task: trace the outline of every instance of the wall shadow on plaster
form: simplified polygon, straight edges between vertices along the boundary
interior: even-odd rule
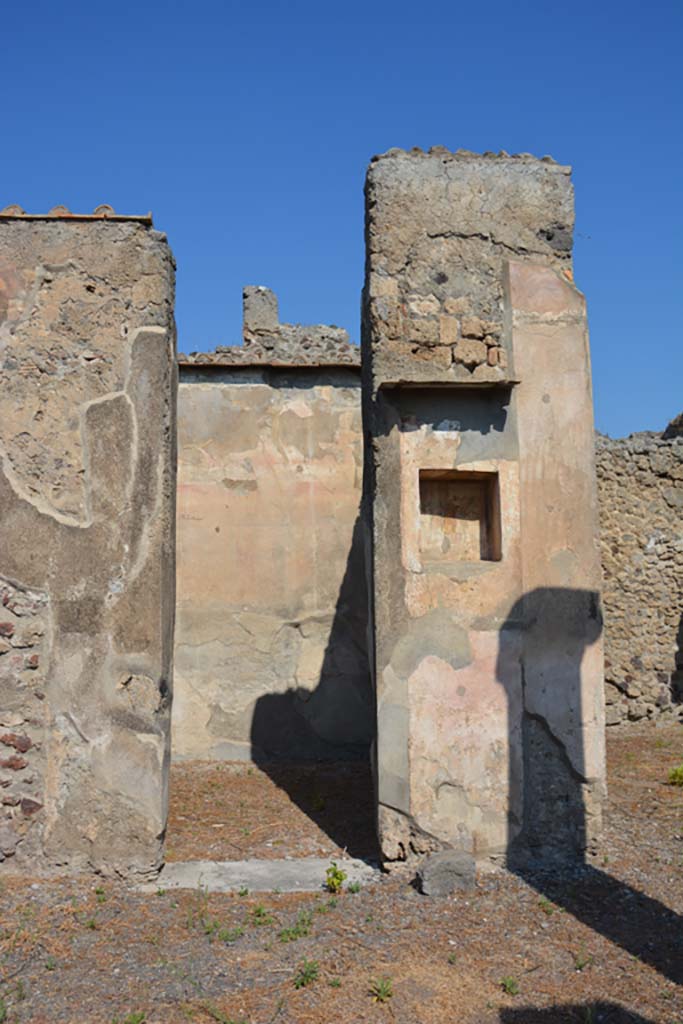
[[[367,618],[367,587],[361,519],[357,516],[350,548],[318,681],[313,690],[290,689],[286,692],[266,694],[256,701],[251,726],[252,759],[322,831],[353,857],[378,857],[375,827],[374,795],[370,765],[370,747],[374,734],[374,700],[369,672],[366,642]]]
[[[408,388],[381,388],[376,401],[376,413],[375,436],[388,435],[398,423],[402,432],[426,427],[429,431],[457,430],[461,440],[458,456],[460,462],[480,458],[510,457],[515,446],[514,433],[507,429],[512,412],[511,403],[511,389],[503,387],[495,389],[460,388],[457,392],[453,390],[415,386]]]
[[[590,1021],[601,1022],[605,1024],[655,1024],[657,1023],[616,1003],[600,1001],[580,1004],[565,1004],[542,1008],[529,1006],[500,1009],[500,1024],[585,1024]]]
[[[180,364],[180,384],[239,384],[243,385],[260,384],[277,390],[294,389],[309,391],[313,386],[329,386],[335,388],[358,388],[358,369],[352,365],[346,366],[325,367],[316,365],[291,367],[265,366],[241,366],[237,364]]]
[[[587,786],[590,769],[582,741],[581,684],[581,666],[586,650],[599,638],[602,626],[599,595],[595,591],[551,587],[532,590],[515,603],[503,627],[497,670],[498,681],[508,688],[510,631],[517,632],[522,644],[522,705],[524,709],[521,723],[510,721],[510,810],[507,866],[528,884],[588,926],[679,985],[683,982],[683,959],[680,954],[683,919],[664,904],[590,864],[582,853],[590,827],[585,808],[591,806]],[[570,737],[569,741],[556,740],[556,736]],[[574,720],[567,721],[567,709]],[[510,692],[510,707],[515,706]]]

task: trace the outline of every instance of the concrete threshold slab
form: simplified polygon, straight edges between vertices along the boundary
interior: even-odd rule
[[[165,864],[156,882],[144,884],[138,887],[144,892],[154,892],[160,889],[195,889],[201,887],[209,892],[231,892],[247,888],[250,892],[319,892],[324,887],[326,870],[331,864],[331,859],[313,858],[284,860],[208,861],[173,862]],[[344,888],[352,883],[367,884],[377,880],[380,875],[379,869],[359,859],[339,858],[336,862],[339,868],[347,873]]]

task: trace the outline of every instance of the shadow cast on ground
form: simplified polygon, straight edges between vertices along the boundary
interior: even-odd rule
[[[529,591],[513,607],[501,633],[498,677],[503,686],[510,686],[508,649],[511,635],[517,634],[521,661],[521,722],[510,721],[510,788],[512,793],[508,845],[508,867],[528,884],[600,934],[678,984],[683,983],[683,919],[665,905],[586,862],[586,847],[590,845],[589,814],[594,813],[596,752],[586,750],[586,722],[593,710],[582,706],[585,692],[581,668],[587,651],[600,637],[602,626],[599,595],[594,591],[549,587]]]
[[[375,825],[374,794],[370,762],[370,747],[374,734],[374,704],[365,639],[367,627],[367,587],[361,521],[359,515],[355,523],[346,566],[316,688],[310,691],[291,689],[285,693],[267,694],[257,699],[251,725],[252,759],[333,842],[353,856],[379,859]]]
[[[500,1011],[500,1024],[656,1024],[656,1022],[635,1013],[616,1003],[600,1001],[587,1004],[566,1004],[558,1006],[543,1008],[525,1007],[505,1008]]]

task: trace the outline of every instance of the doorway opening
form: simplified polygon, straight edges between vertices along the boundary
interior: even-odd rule
[[[377,857],[369,751],[374,732],[374,708],[366,647],[367,591],[359,508],[362,479],[362,438],[359,365],[292,366],[237,365],[229,361],[209,362],[204,354],[179,360],[176,623],[170,804],[166,861],[272,859],[307,857]]]

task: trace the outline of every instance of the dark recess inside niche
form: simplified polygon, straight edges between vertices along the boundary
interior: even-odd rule
[[[502,556],[498,475],[493,472],[423,469],[419,473],[420,515],[420,554],[424,564],[482,561],[500,561]]]

